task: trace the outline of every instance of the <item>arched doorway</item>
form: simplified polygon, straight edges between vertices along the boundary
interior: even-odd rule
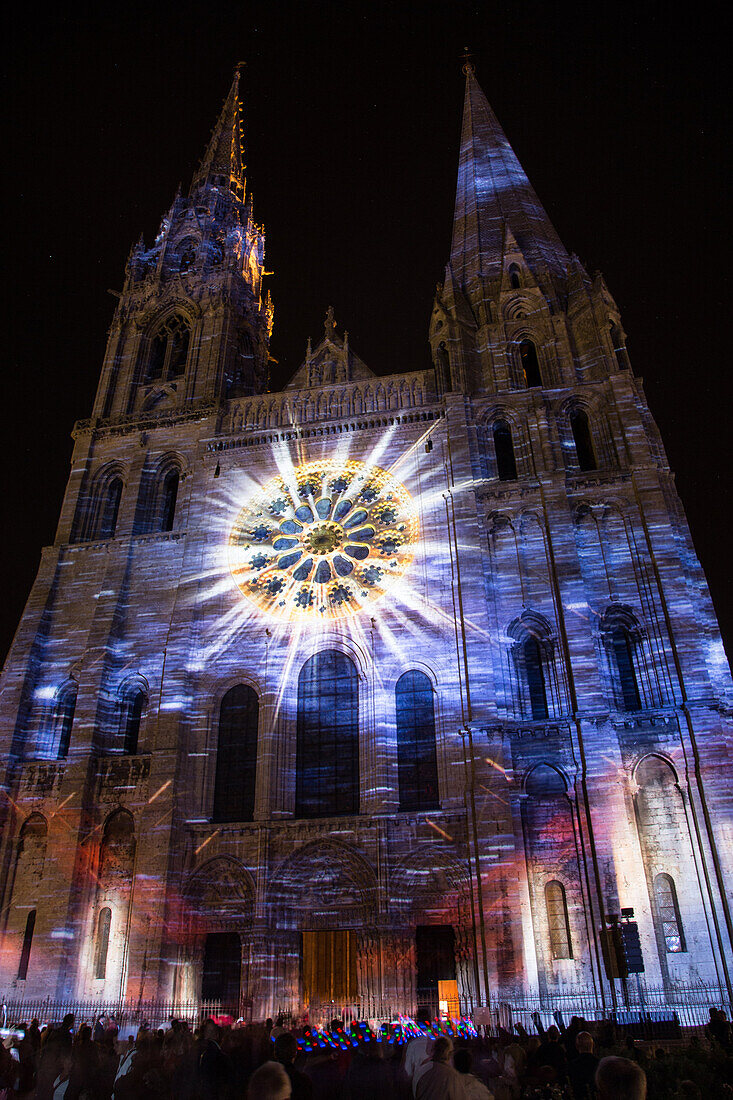
[[[186,891],[188,922],[179,968],[181,972],[177,994],[180,999],[193,999],[205,1002],[237,1017],[244,1014],[250,1000],[250,958],[254,892],[249,873],[236,859],[218,856],[198,869],[189,881]]]

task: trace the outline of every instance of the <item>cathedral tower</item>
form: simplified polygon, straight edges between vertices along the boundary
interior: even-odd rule
[[[385,376],[364,363],[329,309],[322,336],[281,393],[266,390],[272,304],[262,290],[265,242],[246,191],[236,76],[189,192],[177,195],[153,245],[133,247],[112,324],[93,414],[75,425],[72,467],[54,545],[47,547],[2,676],[2,727],[6,799],[2,841],[3,925],[0,989],[11,1007],[42,999],[189,1008],[205,1001],[257,1018],[280,1011],[330,1019],[338,1008],[361,1018],[440,1007],[453,1014],[508,1002],[514,1006],[609,1011],[622,993],[613,972],[619,914],[634,909],[647,984],[673,1007],[692,986],[730,997],[731,681],[710,599],[657,429],[628,356],[619,310],[600,273],[590,277],[559,239],[468,65],[453,236],[429,325],[432,366]]]

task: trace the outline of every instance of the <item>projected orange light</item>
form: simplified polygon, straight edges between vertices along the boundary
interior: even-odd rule
[[[336,619],[354,615],[381,597],[401,579],[412,560],[420,528],[409,491],[387,470],[355,460],[325,460],[307,463],[293,469],[289,478],[277,474],[251,496],[240,511],[229,537],[229,563],[232,575],[243,594],[267,615],[291,620],[305,618]]]

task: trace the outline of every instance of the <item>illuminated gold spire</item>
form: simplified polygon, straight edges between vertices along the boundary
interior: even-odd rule
[[[211,136],[206,152],[192,182],[192,191],[207,184],[226,187],[243,202],[246,186],[240,113],[241,107],[239,96],[239,77],[240,63],[235,69],[231,87]]]

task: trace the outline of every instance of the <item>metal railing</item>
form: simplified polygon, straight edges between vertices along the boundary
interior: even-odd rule
[[[709,1021],[711,1008],[723,1009],[731,1019],[733,1006],[723,987],[700,983],[666,988],[653,987],[640,983],[629,983],[625,994],[617,983],[617,1007],[613,1009],[607,993],[604,1003],[597,992],[583,988],[568,987],[531,995],[498,994],[489,1010],[450,1003],[449,1015],[465,1015],[494,1032],[499,1026],[512,1031],[517,1024],[531,1033],[556,1023],[558,1013],[566,1025],[572,1016],[580,1016],[589,1021],[612,1021],[638,1038],[654,1038],[656,1033],[703,1028]],[[77,1027],[84,1023],[94,1024],[102,1015],[115,1024],[124,1037],[143,1025],[153,1028],[166,1025],[173,1016],[194,1026],[207,1016],[234,1015],[234,1009],[217,1001],[121,1001],[107,1002],[79,999],[64,1000],[8,998],[0,1003],[0,1026],[26,1023],[35,1017],[43,1024],[59,1023],[67,1013],[74,1013]],[[345,1023],[354,1020],[389,1022],[400,1015],[414,1016],[419,1008],[427,1009],[433,1017],[438,1014],[438,1002],[398,1003],[381,998],[365,997],[350,1001],[311,1002],[299,1006],[285,1005],[276,1010],[288,1027],[300,1025],[325,1026],[335,1019]],[[238,1007],[238,1015],[248,1022],[253,1018],[251,1001],[242,1001]]]
[[[39,1020],[41,1026],[59,1024],[67,1014],[74,1013],[76,1028],[85,1023],[93,1025],[102,1017],[119,1028],[120,1035],[126,1035],[142,1026],[154,1028],[164,1026],[173,1018],[184,1020],[193,1027],[209,1015],[218,1016],[222,1010],[221,1002],[205,1001],[114,1001],[106,1002],[89,999],[13,999],[9,998],[0,1003],[0,1025],[7,1027],[28,1023],[34,1018]]]

